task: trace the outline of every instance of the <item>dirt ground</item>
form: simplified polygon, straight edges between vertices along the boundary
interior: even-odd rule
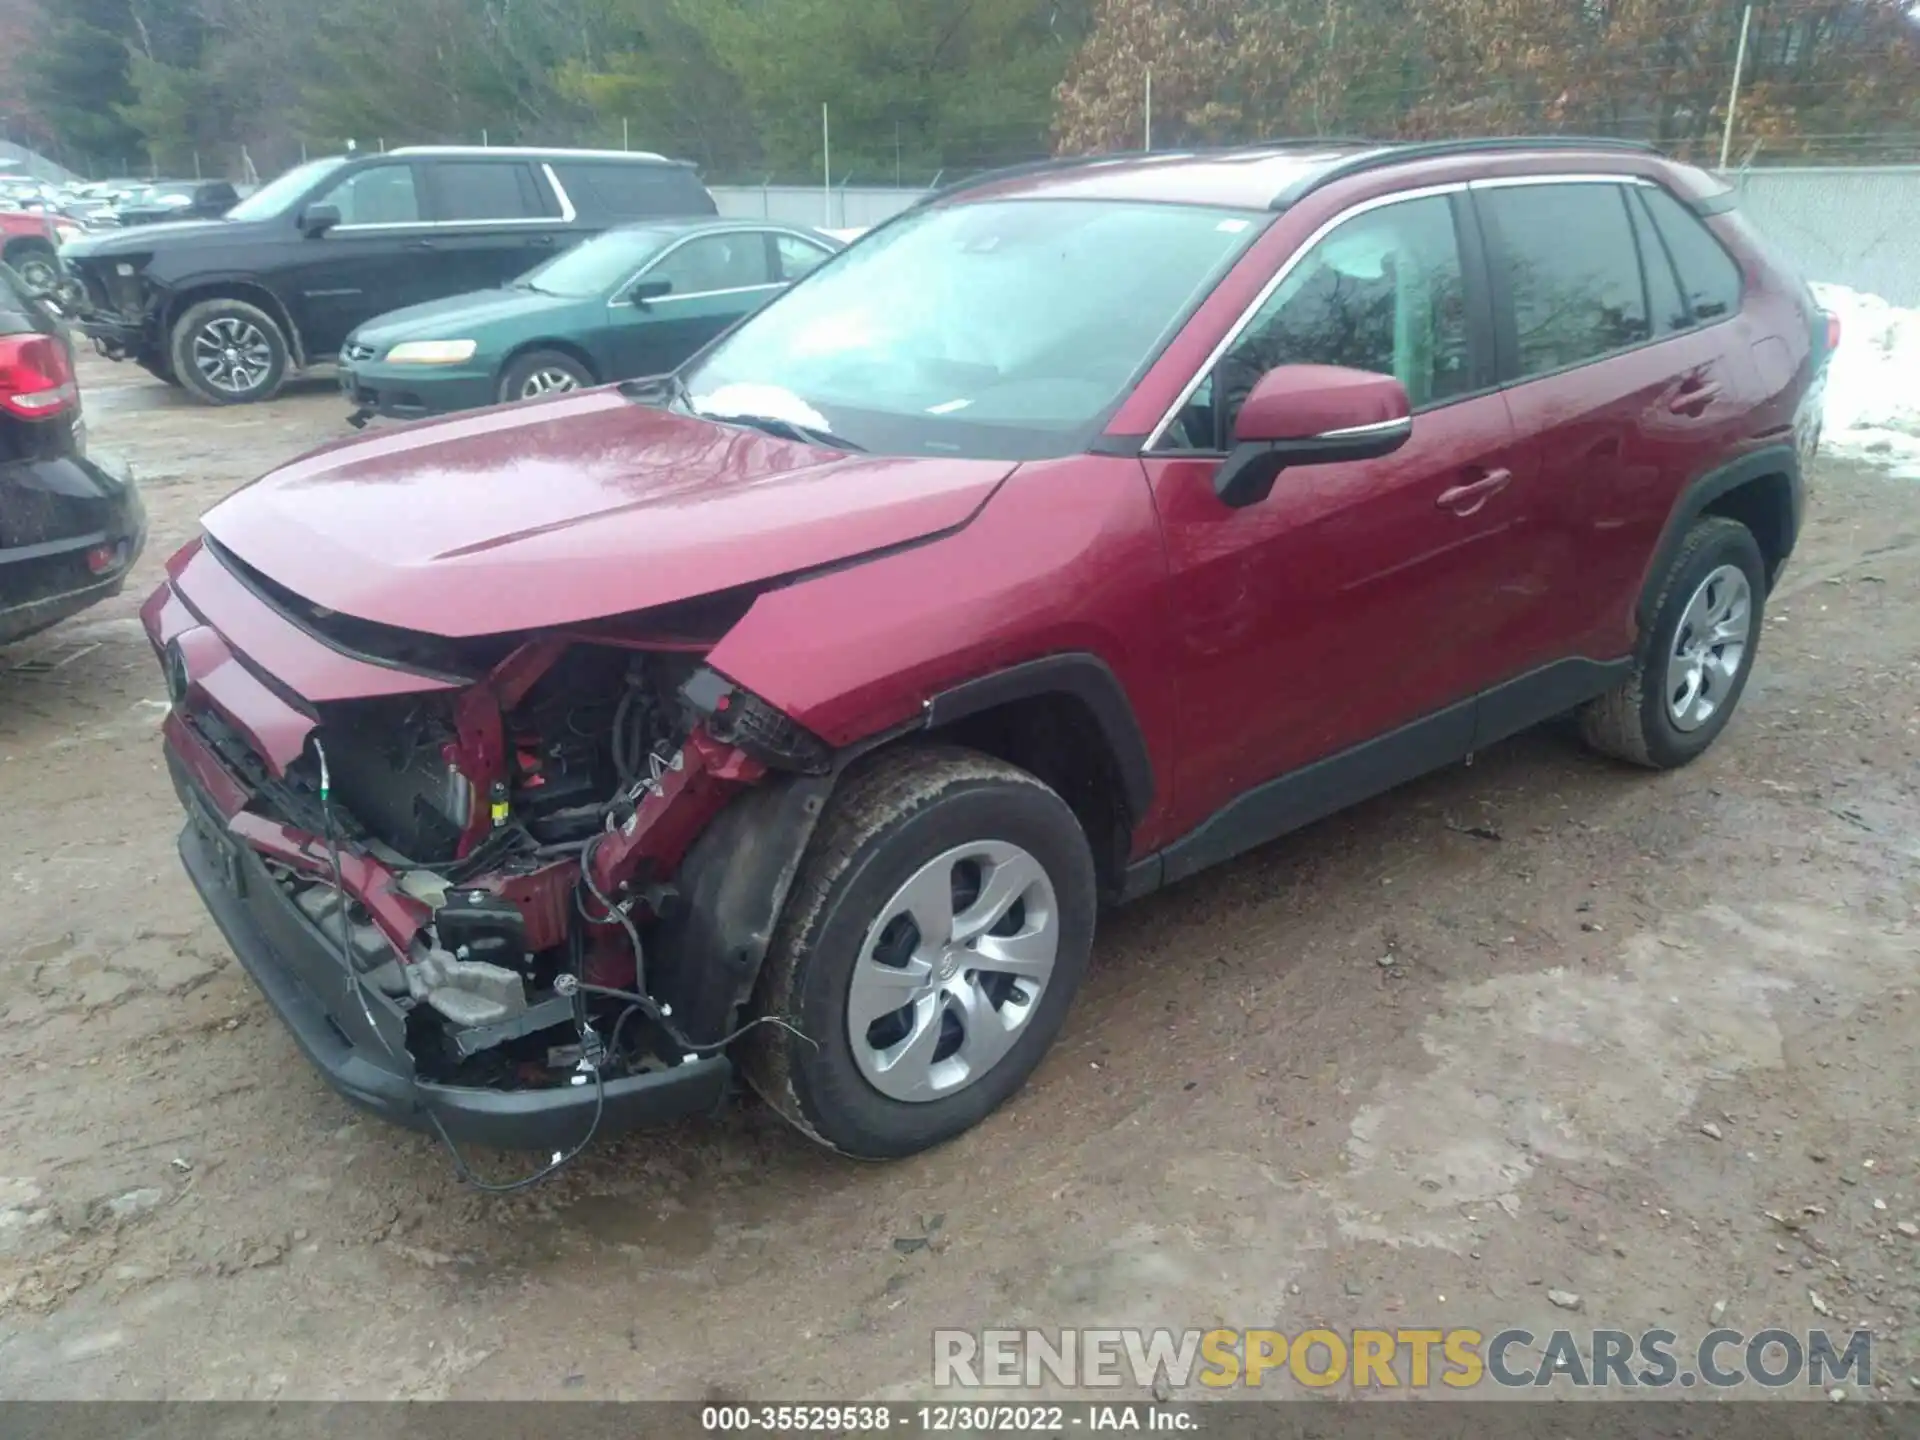
[[[822,1153],[745,1100],[720,1119],[601,1145],[548,1185],[504,1201],[463,1189],[436,1143],[359,1115],[325,1088],[227,951],[175,861],[178,809],[158,756],[163,687],[134,611],[200,513],[239,483],[345,428],[339,398],[317,381],[268,406],[214,413],[130,369],[89,360],[84,376],[95,451],[129,461],[146,492],[154,535],[122,598],[0,656],[0,1074],[0,1395],[15,1397],[873,1397],[925,1393],[935,1326],[1479,1326],[1666,1328],[1870,1326],[1881,1398],[1920,1398],[1920,1243],[1898,1228],[1920,1222],[1920,768],[1920,488],[1858,467],[1824,462],[1814,475],[1810,529],[1772,608],[1756,676],[1722,744],[1687,772],[1656,778],[1600,761],[1552,733],[1531,734],[1105,919],[1089,983],[1056,1050],[1017,1101],[960,1142],[907,1163],[863,1167]],[[1577,1316],[1549,1303],[1550,1288],[1581,1296]],[[481,1155],[504,1175],[528,1158]]]

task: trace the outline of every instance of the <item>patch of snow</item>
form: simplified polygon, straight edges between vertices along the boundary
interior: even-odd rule
[[[1838,285],[1816,282],[1811,287],[1821,307],[1839,316],[1841,339],[1826,378],[1822,440],[1823,451],[1890,467],[1903,476],[1920,479],[1920,310],[1894,306],[1883,298]]]

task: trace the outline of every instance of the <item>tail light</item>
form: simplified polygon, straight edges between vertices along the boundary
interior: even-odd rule
[[[33,420],[56,417],[77,408],[80,396],[70,357],[63,342],[49,335],[0,336],[0,410],[19,418]]]
[[[1830,355],[1838,351],[1841,338],[1841,323],[1840,316],[1834,312],[1823,311],[1825,342],[1825,351]]]

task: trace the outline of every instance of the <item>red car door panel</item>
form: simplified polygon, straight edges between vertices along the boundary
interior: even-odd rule
[[[1514,440],[1503,399],[1494,393],[1422,413],[1405,448],[1381,460],[1292,469],[1283,473],[1268,500],[1239,510],[1224,505],[1212,490],[1218,459],[1151,457],[1146,461],[1165,537],[1177,623],[1183,753],[1177,792],[1183,826],[1194,825],[1250,787],[1372,738],[1473,693],[1484,665],[1476,633],[1508,603],[1502,594],[1516,582],[1508,561],[1530,527],[1514,496],[1519,484],[1488,492],[1466,514],[1442,505],[1442,496],[1501,472],[1524,482],[1532,461]]]

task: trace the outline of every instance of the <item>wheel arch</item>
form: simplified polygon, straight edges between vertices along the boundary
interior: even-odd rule
[[[289,309],[273,290],[256,282],[232,278],[198,280],[168,296],[162,316],[162,342],[170,347],[175,326],[191,307],[214,300],[229,299],[252,305],[264,311],[281,329],[296,367],[304,368],[308,362],[304,339]]]
[[[1664,579],[1691,526],[1704,515],[1719,515],[1738,521],[1752,533],[1764,559],[1769,587],[1776,582],[1796,540],[1805,500],[1798,453],[1791,444],[1778,444],[1759,449],[1697,477],[1685,489],[1669,515],[1645,575],[1634,615],[1642,638],[1648,633]]]
[[[1155,780],[1150,753],[1130,700],[1111,668],[1095,654],[1078,652],[1043,657],[980,676],[931,697],[925,707],[925,733],[989,754],[1032,773],[1062,796],[1079,819],[1093,849],[1103,893],[1118,894],[1131,849],[1134,829],[1154,804]]]

